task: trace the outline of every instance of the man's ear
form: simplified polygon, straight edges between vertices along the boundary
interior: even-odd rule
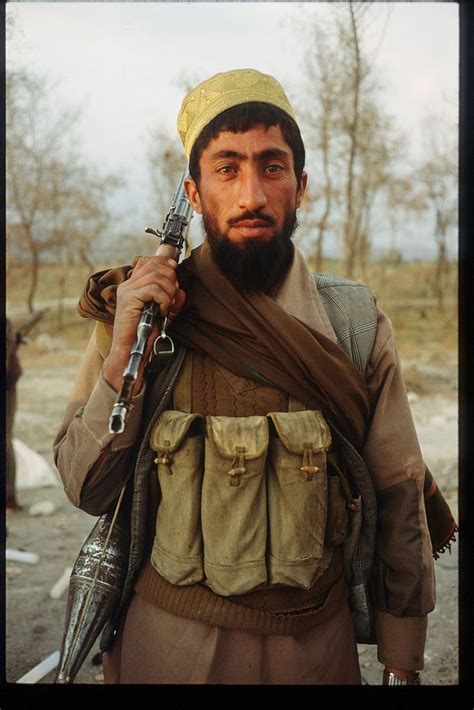
[[[306,190],[308,177],[307,173],[303,170],[300,180],[299,186],[297,191],[296,200],[296,207],[299,208],[300,206]]]
[[[201,202],[197,186],[194,180],[190,177],[185,179],[185,187],[188,198],[193,208],[197,213],[201,214],[202,212]]]

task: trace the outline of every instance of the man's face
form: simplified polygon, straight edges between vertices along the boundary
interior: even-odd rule
[[[199,188],[191,178],[187,183],[188,194],[194,209],[203,215],[204,227],[217,263],[231,280],[235,280],[236,274],[225,271],[237,269],[237,275],[250,290],[260,290],[255,282],[259,274],[249,275],[250,283],[246,283],[248,270],[256,269],[257,262],[260,273],[260,286],[282,275],[283,264],[279,260],[284,259],[286,269],[289,265],[288,255],[292,256],[291,234],[296,223],[296,210],[299,206],[306,186],[306,174],[303,174],[299,185],[295,176],[292,150],[285,141],[279,126],[266,127],[258,125],[244,133],[222,132],[210,142],[201,155]]]

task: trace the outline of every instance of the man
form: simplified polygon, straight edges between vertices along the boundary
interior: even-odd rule
[[[336,334],[308,268],[290,240],[308,179],[304,169],[304,148],[294,114],[282,87],[274,78],[249,69],[217,74],[185,96],[177,125],[189,159],[188,197],[195,211],[202,214],[205,240],[182,265],[162,257],[140,258],[133,267],[93,276],[80,303],[80,313],[98,320],[54,446],[56,462],[71,502],[96,515],[112,509],[124,481],[133,470],[131,569],[131,601],[124,591],[119,622],[104,657],[105,678],[108,683],[264,683],[361,684],[347,585],[350,541],[360,519],[360,499],[354,481],[355,459],[370,470],[379,510],[372,594],[379,659],[385,666],[385,683],[416,684],[422,667],[427,615],[435,607],[432,551],[423,498],[425,470],[406,397],[391,325],[362,285],[343,282],[351,300],[358,295],[374,309],[374,328],[367,322],[355,349],[364,350],[364,333],[374,332],[362,373],[337,343]],[[169,332],[179,347],[175,359],[156,374],[153,361],[137,380],[125,432],[115,436],[108,433],[109,416],[121,384],[143,306],[153,299],[172,320]]]
[[[13,444],[13,438],[14,422],[16,410],[17,390],[17,382],[21,375],[22,371],[18,355],[18,346],[19,342],[18,337],[11,320],[7,318],[6,321],[6,509],[10,512],[21,510],[22,506],[18,502],[16,492],[16,462]]]

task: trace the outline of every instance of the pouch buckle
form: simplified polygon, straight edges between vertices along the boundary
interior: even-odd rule
[[[173,472],[171,468],[172,458],[169,451],[170,445],[170,440],[165,440],[163,448],[158,452],[158,456],[154,459],[154,463],[158,465],[160,464],[164,465],[167,469],[168,475],[173,475]]]
[[[232,468],[228,471],[229,479],[229,485],[236,486],[240,485],[240,476],[246,472],[245,461],[245,453],[246,447],[237,446],[235,447],[236,455],[232,464]]]
[[[302,478],[305,481],[310,481],[313,479],[313,475],[319,472],[320,468],[315,465],[313,458],[313,447],[311,442],[307,442],[303,444],[303,464],[300,468],[303,474]]]

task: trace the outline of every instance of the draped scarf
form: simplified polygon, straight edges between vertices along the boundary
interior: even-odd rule
[[[272,298],[266,294],[243,293],[232,285],[214,263],[208,243],[204,242],[183,265],[179,278],[181,285],[187,293],[186,307],[170,326],[168,332],[175,341],[193,349],[204,351],[234,373],[283,390],[311,409],[321,409],[327,417],[333,419],[341,430],[358,449],[362,446],[370,414],[369,398],[364,378],[350,359],[336,343],[290,314]]]

